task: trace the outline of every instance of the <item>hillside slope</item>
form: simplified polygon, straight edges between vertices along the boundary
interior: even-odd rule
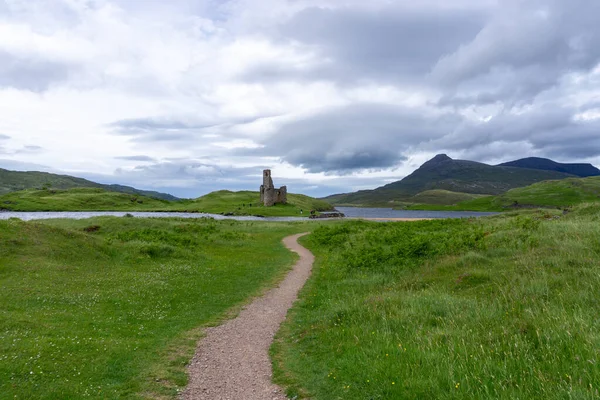
[[[523,208],[568,208],[583,203],[600,202],[600,176],[582,178],[569,178],[561,180],[544,181],[525,187],[512,189],[503,194],[496,196],[491,196],[465,201],[452,206],[437,206],[421,204],[408,207],[409,209],[428,210],[489,211],[502,211]]]
[[[0,195],[3,194],[29,189],[53,188],[55,189],[86,188],[98,188],[116,192],[133,194],[173,201],[179,199],[169,194],[152,191],[140,190],[132,187],[120,185],[109,185],[101,184],[81,178],[65,175],[61,175],[44,172],[32,171],[23,172],[21,171],[12,171],[0,168]]]
[[[500,166],[493,166],[477,162],[462,160],[454,160],[444,154],[440,154],[425,163],[415,171],[400,181],[394,182],[376,189],[326,197],[325,199],[333,204],[347,204],[382,205],[394,201],[410,201],[411,197],[428,190],[444,190],[461,193],[497,195],[513,188],[526,186],[539,181],[572,177],[572,175],[560,172]]]
[[[13,192],[0,196],[0,210],[4,209],[12,211],[154,211],[163,210],[167,211],[174,207],[177,203],[166,200],[157,199],[149,197],[106,190],[99,188],[73,188],[69,189],[30,189],[17,192]]]
[[[437,204],[442,205],[451,205],[466,201],[472,200],[483,197],[488,195],[482,195],[456,192],[438,189],[436,190],[427,190],[416,195],[408,200],[412,203]]]
[[[260,193],[256,191],[242,191],[234,192],[226,190],[213,192],[194,200],[184,202],[186,211],[204,212],[211,213],[222,213],[238,215],[289,216],[287,215],[307,216],[311,210],[320,211],[325,211],[332,210],[333,206],[325,201],[313,198],[305,195],[299,194],[288,193],[288,204],[277,204],[272,207],[264,207],[260,202]]]
[[[288,193],[288,204],[265,207],[260,203],[260,192],[247,191],[233,192],[225,190],[210,193],[197,199],[172,201],[158,199],[132,194],[109,191],[99,188],[72,188],[70,189],[31,189],[17,192],[13,192],[0,196],[0,210],[19,211],[146,211],[199,212],[217,214],[279,216],[308,216],[311,210],[320,211],[326,211],[334,209],[329,203],[305,195]]]
[[[575,175],[581,177],[600,176],[600,170],[591,164],[581,163],[571,163],[569,164],[559,163],[549,159],[534,157],[530,157],[504,163],[498,165],[512,167],[533,169],[553,171]]]

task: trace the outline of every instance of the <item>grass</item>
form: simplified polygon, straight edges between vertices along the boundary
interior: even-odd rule
[[[452,205],[419,204],[411,204],[401,209],[414,210],[445,211],[471,211],[494,212],[498,212],[507,211],[507,209],[503,207],[496,201],[498,197],[494,196],[487,196],[462,202]]]
[[[0,207],[13,211],[140,211],[151,211],[171,208],[176,203],[170,201],[141,196],[109,191],[97,188],[73,188],[64,190],[58,189],[45,189],[41,190],[33,189],[10,193],[0,197]]]
[[[453,205],[462,202],[486,197],[486,195],[482,195],[466,193],[454,192],[446,190],[427,190],[412,197],[409,201],[413,203],[422,204],[447,205]]]
[[[600,204],[579,205],[567,216],[558,211],[522,211],[484,219],[428,221],[384,224],[362,221],[343,222],[321,226],[302,241],[316,254],[317,259],[312,276],[280,332],[272,349],[276,380],[287,387],[288,394],[299,398],[328,399],[595,399],[600,397],[600,301],[600,268],[597,263],[600,256]]]
[[[42,223],[24,222],[14,219],[0,222],[0,399],[173,398],[186,383],[185,367],[191,358],[203,325],[216,323],[234,309],[281,278],[297,257],[285,249],[280,240],[285,236],[306,230],[305,223],[272,223],[177,219],[150,219],[103,217],[86,220],[50,220]]]
[[[324,201],[298,194],[288,194],[288,204],[278,204],[272,207],[264,207],[260,202],[260,196],[258,192],[246,191],[235,192],[227,191],[214,192],[193,200],[168,201],[142,196],[109,191],[96,188],[74,188],[69,190],[51,189],[45,189],[41,190],[33,189],[6,194],[0,197],[0,207],[12,211],[162,211],[199,212],[238,215],[289,216],[308,216],[310,210],[323,211],[329,210],[333,207]]]
[[[508,209],[523,208],[566,208],[583,203],[600,201],[600,177],[590,177],[586,178],[571,178],[560,180],[545,181],[525,187],[512,189],[501,195],[484,197],[461,202],[455,205],[445,206],[440,206],[421,204],[411,206],[407,209],[422,210],[474,211],[504,211]]]
[[[177,200],[177,198],[169,194],[153,191],[141,190],[126,186],[120,185],[109,185],[101,184],[84,179],[66,175],[60,175],[44,172],[30,171],[26,172],[20,171],[11,171],[0,168],[0,195],[30,189],[45,189],[49,188],[56,189],[85,188],[94,188],[125,193],[140,196],[145,196],[167,200]]]
[[[272,207],[264,207],[260,202],[260,192],[246,191],[233,192],[224,190],[211,193],[192,201],[185,206],[185,210],[215,213],[229,213],[238,215],[289,216],[287,215],[303,216],[307,216],[311,210],[322,211],[327,211],[334,208],[328,203],[305,195],[288,193],[288,204],[278,204]],[[299,213],[302,209],[303,213]]]

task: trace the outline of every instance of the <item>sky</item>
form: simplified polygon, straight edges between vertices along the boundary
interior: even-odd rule
[[[401,179],[436,154],[494,164],[529,156],[547,157],[562,162],[589,162],[600,166],[600,1],[593,0],[15,0],[0,0],[0,168],[64,173],[99,181],[167,192],[182,197],[197,197],[214,190],[258,190],[262,169],[271,168],[276,186],[287,185],[289,191],[316,196],[373,188]]]

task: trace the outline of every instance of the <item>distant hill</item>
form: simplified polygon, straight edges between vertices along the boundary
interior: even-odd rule
[[[288,204],[265,207],[260,203],[260,195],[258,191],[247,191],[233,192],[225,190],[210,193],[196,199],[189,199],[174,201],[158,199],[135,194],[131,194],[104,190],[106,189],[86,187],[82,188],[58,189],[53,188],[45,189],[31,189],[0,195],[0,210],[19,211],[146,211],[199,212],[217,214],[240,215],[287,216],[308,216],[311,210],[322,211],[328,211],[334,209],[329,203],[305,195],[288,193]]]
[[[477,162],[462,160],[454,160],[443,153],[425,163],[410,175],[399,181],[371,190],[360,191],[353,193],[329,196],[323,199],[335,205],[347,204],[352,205],[389,205],[390,203],[411,201],[411,197],[423,192],[431,190],[443,190],[461,193],[495,195],[503,193],[513,188],[526,186],[539,181],[573,177],[573,175],[561,172],[502,166],[493,166]]]
[[[31,189],[0,195],[0,210],[4,209],[12,211],[170,211],[180,203],[133,194],[105,190],[101,188],[78,187],[67,189]]]
[[[600,202],[600,176],[581,178],[571,178],[539,182],[525,187],[515,188],[497,196],[490,196],[466,201],[453,205],[443,206],[428,204],[420,204],[407,207],[416,210],[437,210],[460,211],[502,211],[526,208],[565,208],[583,203]]]
[[[81,188],[85,187],[90,188],[98,188],[110,191],[146,196],[158,199],[174,201],[180,199],[169,194],[152,191],[140,190],[132,187],[120,185],[109,185],[101,184],[84,179],[66,175],[61,175],[44,172],[30,171],[26,172],[5,170],[0,168],[0,195],[27,189],[36,189],[49,188],[60,189]]]
[[[561,172],[581,177],[600,176],[600,170],[591,164],[587,163],[568,163],[570,164],[559,163],[549,159],[533,157],[530,157],[504,163],[498,165],[503,166],[552,171]]]

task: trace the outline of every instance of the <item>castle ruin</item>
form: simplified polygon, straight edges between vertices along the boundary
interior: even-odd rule
[[[283,186],[278,189],[275,188],[271,176],[271,170],[263,170],[263,183],[260,187],[260,201],[265,205],[263,206],[269,207],[279,203],[283,204],[287,204],[287,187]]]

